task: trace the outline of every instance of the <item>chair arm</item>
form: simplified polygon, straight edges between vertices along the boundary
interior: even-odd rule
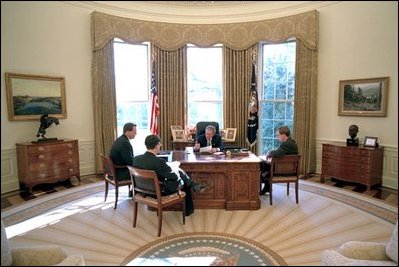
[[[391,261],[375,260],[363,260],[350,258],[343,255],[339,252],[335,250],[324,250],[321,256],[323,264],[329,266],[397,266],[396,262]]]
[[[360,242],[362,241],[349,241],[339,247],[338,251],[339,251],[345,256],[351,258],[365,260],[389,260],[385,253],[385,243]]]
[[[58,246],[48,245],[50,246],[21,247],[19,248],[12,248],[11,250],[13,262],[13,265],[18,266],[36,265],[37,266],[54,265],[59,263],[64,260],[67,256],[66,252],[62,248]]]

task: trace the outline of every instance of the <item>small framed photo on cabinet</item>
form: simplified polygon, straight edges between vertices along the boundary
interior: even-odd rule
[[[364,140],[364,146],[367,147],[378,147],[378,142],[377,144],[378,137],[370,137],[366,136]]]

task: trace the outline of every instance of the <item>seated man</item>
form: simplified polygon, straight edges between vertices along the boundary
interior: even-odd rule
[[[213,146],[212,147],[211,151],[212,153],[220,151],[223,149],[223,143],[220,135],[216,134],[216,128],[212,125],[208,125],[205,129],[205,134],[200,135],[196,141],[194,148],[194,151],[199,151],[201,147]]]
[[[130,140],[136,136],[137,130],[137,125],[133,123],[129,122],[124,125],[123,130],[123,134],[114,141],[111,147],[109,156],[112,161],[115,165],[126,165],[133,166],[133,159],[134,155],[132,146]],[[122,180],[130,179],[129,169],[125,168],[117,168],[116,173],[117,179]],[[130,191],[129,194],[130,198],[132,195],[132,191]]]
[[[186,193],[185,203],[186,209],[186,216],[188,216],[194,212],[194,208],[190,189],[193,188],[194,191],[201,191],[205,189],[205,186],[197,183],[193,182],[183,170],[179,171],[180,177],[176,174],[166,162],[165,160],[156,156],[160,151],[161,144],[160,139],[157,135],[148,135],[145,140],[145,144],[147,151],[142,155],[135,156],[133,162],[133,167],[149,170],[153,170],[157,173],[158,179],[164,183],[164,190],[161,195],[169,195],[177,192],[182,186],[182,190]]]
[[[279,147],[275,150],[269,151],[266,155],[266,159],[270,159],[273,157],[281,157],[285,155],[289,155],[298,154],[298,147],[295,141],[289,136],[291,135],[290,130],[288,126],[281,126],[277,128],[277,133],[278,138],[281,143]],[[270,192],[270,186],[268,182],[267,183],[267,178],[269,175],[270,168],[270,164],[263,162],[261,164],[261,178],[265,185],[260,194],[262,195],[266,193],[266,192]]]

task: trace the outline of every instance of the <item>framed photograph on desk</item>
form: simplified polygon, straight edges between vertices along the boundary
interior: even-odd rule
[[[225,141],[230,141],[234,142],[235,141],[237,128],[227,128],[226,131],[226,136]]]
[[[226,140],[227,132],[226,134],[227,130],[225,129],[219,129],[219,133],[221,137],[221,138],[224,142]]]
[[[182,128],[181,130],[172,130],[173,141],[178,142],[186,141],[187,140],[185,132]]]
[[[377,139],[378,141],[378,137],[370,137],[366,136],[364,140],[364,146],[367,147],[372,147],[374,148],[378,146]]]

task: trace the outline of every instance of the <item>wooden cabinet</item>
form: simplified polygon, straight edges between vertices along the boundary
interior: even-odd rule
[[[334,177],[334,178],[351,182],[354,182],[366,185],[368,191],[374,184],[382,184],[383,149],[383,147],[374,148],[364,147],[363,145],[357,146],[346,146],[346,143],[337,143],[330,144],[323,144],[322,153],[322,167],[321,182],[324,182],[326,176]]]
[[[30,191],[34,185],[45,183],[52,183],[65,180],[75,176],[80,180],[79,159],[78,140],[61,140],[57,141],[36,143],[22,143],[16,144],[17,150],[19,180],[21,188],[27,187]]]

